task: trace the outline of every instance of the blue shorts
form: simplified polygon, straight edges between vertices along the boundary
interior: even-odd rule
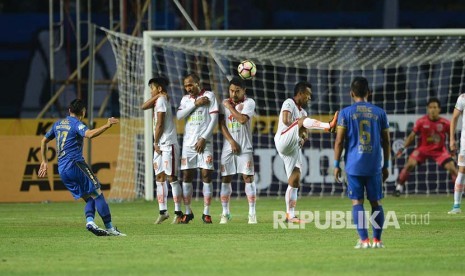
[[[348,197],[353,200],[361,200],[365,198],[365,189],[368,196],[366,198],[371,201],[377,201],[383,198],[382,183],[382,174],[380,173],[372,176],[369,176],[347,175],[348,184],[348,188],[347,193]]]
[[[88,165],[84,162],[80,161],[76,161],[73,165],[70,166],[66,169],[60,172],[60,176],[63,182],[66,187],[71,193],[75,199],[78,199],[92,194],[101,187],[100,183]]]

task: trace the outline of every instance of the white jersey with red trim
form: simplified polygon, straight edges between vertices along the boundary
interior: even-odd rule
[[[290,112],[291,114],[291,122],[293,122],[298,119],[307,116],[307,112],[302,108],[295,103],[294,99],[290,98],[283,103],[279,116],[278,128],[277,132],[275,136],[280,136],[289,126],[285,125],[283,121],[283,115],[285,111]]]
[[[226,108],[222,105],[220,107],[220,111],[224,116],[225,124],[229,132],[234,140],[240,145],[241,149],[241,153],[253,152],[252,135],[251,124],[252,118],[255,114],[255,100],[246,97],[242,102],[235,105],[228,98],[223,101],[230,101],[236,110],[240,113],[247,116],[249,119],[246,123],[242,124],[237,121],[232,115],[230,110]],[[225,139],[223,147],[223,151],[231,151],[231,144]]]
[[[163,132],[160,137],[158,142],[160,146],[171,145],[178,145],[177,138],[176,125],[174,124],[172,111],[169,102],[168,98],[165,96],[160,96],[155,103],[153,121],[153,132],[155,137],[156,126],[158,117],[157,113],[161,112],[165,113],[163,125]]]
[[[192,112],[187,116],[186,121],[183,138],[183,146],[195,146],[198,140],[207,130],[210,124],[216,123],[216,121],[213,121],[210,115],[215,113],[219,113],[218,108],[218,104],[214,93],[210,91],[203,90],[198,96],[194,98],[189,95],[185,95],[181,100],[178,110],[180,110],[191,107],[194,105],[196,99],[200,97],[207,97],[211,103],[208,105],[204,105],[194,108]],[[210,134],[209,137],[203,137],[207,138],[207,142],[212,142],[212,137]]]

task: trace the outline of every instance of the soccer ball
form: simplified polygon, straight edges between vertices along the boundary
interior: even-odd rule
[[[253,61],[248,60],[244,60],[239,64],[237,69],[238,71],[239,76],[243,79],[248,80],[252,79],[255,76],[256,72],[256,66]]]

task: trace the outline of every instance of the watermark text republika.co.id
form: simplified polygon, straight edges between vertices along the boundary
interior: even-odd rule
[[[273,229],[304,229],[310,227],[322,230],[329,229],[356,229],[356,226],[353,221],[352,211],[332,211],[295,211],[295,216],[300,219],[300,223],[288,223],[286,220],[286,212],[282,211],[273,211]],[[384,223],[382,226],[383,229],[391,228],[400,229],[402,225],[429,225],[430,221],[430,213],[420,214],[415,213],[405,214],[398,216],[395,211],[384,212]],[[364,225],[364,228],[372,227],[377,228],[381,228],[376,219],[380,214],[380,212],[376,211],[372,213],[369,211],[365,211],[365,216],[360,214],[358,218],[360,221],[359,225]]]

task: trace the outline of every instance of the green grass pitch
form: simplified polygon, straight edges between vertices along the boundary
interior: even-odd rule
[[[273,224],[273,211],[283,211],[285,207],[283,198],[258,198],[257,203],[258,225],[247,225],[247,203],[244,199],[231,201],[232,221],[226,225],[219,225],[220,201],[213,201],[211,211],[214,225],[204,225],[201,221],[203,207],[202,201],[194,201],[193,206],[195,218],[190,225],[170,225],[171,219],[160,225],[153,224],[158,212],[157,203],[140,201],[123,203],[110,203],[114,223],[128,237],[97,237],[86,231],[83,211],[84,203],[12,204],[0,204],[0,275],[110,275],[310,275],[396,274],[463,275],[465,268],[464,256],[465,242],[465,214],[453,215],[446,214],[452,205],[452,196],[412,196],[397,198],[389,197],[383,200],[384,211],[394,211],[400,228],[388,227],[383,233],[384,249],[357,250],[353,248],[357,239],[356,231],[352,229],[318,229],[315,223],[306,224],[305,229],[274,229]],[[332,197],[304,197],[297,201],[297,211],[349,211],[351,207],[348,198]],[[173,204],[170,198],[169,208],[172,216]],[[369,211],[369,205],[365,202],[365,208]],[[96,222],[103,225],[98,216]]]

